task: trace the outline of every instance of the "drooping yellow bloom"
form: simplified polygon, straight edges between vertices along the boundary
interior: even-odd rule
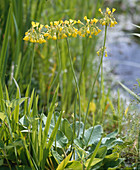
[[[87,20],[87,16],[86,17],[85,15],[84,20]]]
[[[23,40],[28,41],[29,41],[29,37],[26,35],[23,39]]]
[[[57,36],[55,35],[51,38],[54,40],[58,39],[57,38]]]
[[[59,23],[59,21],[54,21],[54,25],[57,26]]]
[[[105,57],[109,56],[107,55],[107,51],[105,51]]]
[[[112,12],[113,14],[116,10],[114,7],[112,10]]]
[[[98,19],[94,18],[95,19],[91,19],[91,23],[97,23],[98,21]]]
[[[98,10],[101,14],[102,11],[100,7]]]
[[[114,21],[111,21],[110,27],[114,27],[115,25]]]
[[[39,25],[39,23],[37,22],[32,21],[31,23],[33,27],[38,27]]]

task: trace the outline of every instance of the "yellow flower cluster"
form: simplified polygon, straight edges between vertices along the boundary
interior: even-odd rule
[[[24,36],[23,40],[28,41],[35,43],[42,43],[46,42],[45,37],[48,39],[52,39],[54,40],[59,39],[63,39],[67,37],[77,37],[77,35],[81,36],[82,37],[88,36],[91,39],[93,34],[96,35],[102,31],[97,27],[96,23],[98,22],[98,19],[94,18],[95,19],[87,19],[87,16],[84,17],[84,18],[86,22],[85,24],[79,20],[78,21],[70,19],[68,20],[63,21],[63,20],[51,22],[50,23],[49,25],[44,25],[37,23],[39,22],[33,22],[32,20],[32,26],[25,34],[25,38]],[[79,30],[76,26],[80,25],[78,24],[82,25]]]
[[[103,18],[99,20],[95,18],[91,19],[88,19],[87,16],[84,17],[85,23],[84,23],[79,20],[75,20],[71,19],[63,21],[63,20],[51,22],[50,21],[49,25],[43,25],[37,22],[32,21],[32,26],[25,34],[25,38],[24,36],[23,40],[32,42],[33,43],[45,43],[46,41],[46,39],[52,39],[54,40],[59,39],[63,39],[67,37],[77,37],[77,35],[84,37],[89,36],[87,37],[92,38],[93,35],[98,35],[101,31],[102,30],[98,28],[97,24],[98,20],[102,25],[110,25],[110,27],[113,27],[117,23],[114,17],[113,16],[113,12],[114,14],[115,10],[113,7],[112,11],[108,8],[106,8],[106,12],[104,14],[101,9],[102,8],[99,8],[99,12],[103,15]],[[80,27],[79,25],[80,23]]]
[[[102,14],[103,18],[101,19],[100,20],[100,24],[105,25],[107,24],[108,27],[110,24],[110,27],[114,27],[117,23],[113,15],[113,13],[117,10],[114,8],[112,8],[112,12],[107,6],[106,11],[104,14],[101,9],[102,8],[99,8],[99,12]]]
[[[24,36],[23,40],[32,42],[33,43],[41,43],[39,44],[44,43],[47,41],[44,39],[44,36],[42,32],[43,31],[41,31],[44,26],[44,25],[37,23],[39,22],[33,22],[33,20],[31,24],[32,24],[31,30],[30,28],[26,33],[25,31],[25,38]]]
[[[103,47],[101,48],[97,51],[97,55],[100,56],[100,53],[102,56],[103,52]],[[109,56],[107,54],[107,52],[105,49],[105,57]],[[104,48],[106,49],[106,47]]]

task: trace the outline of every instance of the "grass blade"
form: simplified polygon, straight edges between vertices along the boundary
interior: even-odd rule
[[[137,95],[127,87],[123,84],[120,82],[118,83],[130,94],[136,99],[140,102],[140,97]]]

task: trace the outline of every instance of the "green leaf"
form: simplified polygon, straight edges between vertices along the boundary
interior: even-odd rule
[[[73,134],[72,129],[70,125],[70,124],[67,119],[64,119],[62,122],[61,130],[65,135],[68,139],[70,141],[72,141],[73,137]]]
[[[61,165],[60,163],[56,170],[64,170],[64,169],[68,163],[71,157],[72,153],[72,151],[61,163]]]
[[[4,35],[4,39],[2,45],[0,57],[0,78],[2,83],[4,83],[4,76],[7,60],[8,58],[6,53],[8,48],[9,36],[9,35],[11,28],[11,21],[12,11],[12,7],[10,6],[8,15],[6,25],[6,27]]]
[[[56,136],[56,143],[57,147],[63,148],[67,145],[68,141],[68,140],[64,134],[63,135],[63,131],[62,133],[59,129]]]
[[[3,122],[4,121],[6,117],[5,113],[1,112],[0,113],[0,118]]]
[[[140,102],[140,97],[137,95],[123,84],[119,82],[120,85],[129,93],[136,99]]]
[[[57,133],[59,126],[61,122],[62,112],[61,112],[59,117],[53,130],[51,135],[49,139],[49,141],[46,147],[47,150],[49,151],[53,143]]]
[[[90,165],[91,167],[94,166],[103,160],[104,159],[98,158],[94,158]],[[90,161],[90,159],[88,159],[85,164],[86,168],[87,167]]]
[[[45,147],[46,143],[46,141],[49,129],[51,122],[52,115],[55,107],[55,104],[56,100],[59,87],[59,84],[57,87],[54,95],[53,98],[50,108],[47,118],[47,120],[45,126],[43,138],[43,147]]]
[[[28,97],[23,97],[25,98],[15,99],[11,101],[11,102],[7,100],[5,101],[4,101],[7,107],[14,108],[18,105],[22,104],[27,98]]]
[[[58,164],[60,164],[61,163],[63,159],[59,154],[56,150],[55,152],[52,148],[52,154]]]
[[[69,161],[65,169],[68,170],[66,169],[71,170],[82,170],[83,169],[83,165],[78,161],[72,160],[74,161]]]
[[[102,138],[102,136],[96,147],[89,161],[87,166],[87,170],[89,170],[94,159],[96,155],[101,144]]]
[[[0,166],[2,166],[4,162],[4,160],[2,159],[0,159]]]
[[[117,129],[113,132],[108,134],[106,137],[112,138],[116,137],[118,133],[118,129]]]
[[[113,161],[117,161],[119,157],[119,153],[115,152],[116,153],[113,153],[109,155],[105,156],[104,161],[104,162]]]
[[[101,147],[98,149],[98,151],[96,157],[99,158],[104,158],[106,155],[107,151],[107,147],[105,146]]]
[[[93,127],[90,128],[85,131],[84,140],[86,146],[89,145],[93,144],[98,140],[101,138],[103,131],[102,127],[99,125],[95,126],[94,125],[94,129]]]

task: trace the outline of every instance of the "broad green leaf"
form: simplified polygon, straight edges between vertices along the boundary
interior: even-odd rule
[[[87,166],[87,170],[89,170],[94,159],[98,151],[101,144],[102,138],[102,136],[96,147],[91,157]]]
[[[82,166],[81,162],[73,160],[74,161],[69,161],[65,169],[68,170],[82,170],[83,168],[83,164]]]
[[[64,170],[64,169],[68,163],[71,157],[72,153],[72,151],[61,163],[61,165],[60,163],[56,170]]]
[[[102,127],[99,125],[95,126],[93,127],[95,128],[92,127],[86,130],[85,133],[84,137],[85,145],[89,145],[94,144],[97,140],[101,138],[103,131]]]
[[[117,129],[113,132],[108,134],[106,137],[112,138],[116,137],[118,133],[118,129]]]
[[[84,158],[85,158],[87,154],[85,150],[77,146],[75,146],[76,154],[77,152],[78,158],[81,158],[79,159],[84,160]]]
[[[98,158],[94,158],[93,161],[92,161],[90,166],[92,166],[90,167],[94,166],[103,160],[104,159]],[[88,159],[85,164],[86,168],[87,167],[90,161],[90,159]]]
[[[102,159],[106,156],[107,152],[107,147],[105,146],[101,147],[98,149],[98,151],[96,157],[98,158],[102,158]]]
[[[5,113],[1,112],[0,113],[0,118],[3,122],[4,121],[6,117]]]
[[[46,141],[48,134],[49,129],[51,122],[52,115],[55,107],[55,104],[56,100],[59,87],[59,84],[57,87],[54,95],[53,98],[49,111],[47,118],[47,120],[45,126],[43,138],[43,147],[45,147],[46,143]]]
[[[64,134],[63,135],[63,131],[62,133],[59,129],[57,132],[56,139],[56,143],[57,147],[63,148],[67,145],[68,141],[68,140]]]
[[[140,97],[137,95],[123,84],[120,82],[118,83],[129,93],[136,99],[140,102]]]
[[[61,163],[63,159],[59,154],[56,150],[55,152],[52,148],[52,154],[58,164],[60,164]]]
[[[105,156],[104,161],[104,162],[111,161],[117,161],[119,157],[119,153],[115,152],[116,153],[113,153],[109,155]]]
[[[70,125],[70,124],[67,119],[64,119],[62,122],[61,130],[65,135],[68,139],[70,142],[73,138],[73,134],[72,129]]]

